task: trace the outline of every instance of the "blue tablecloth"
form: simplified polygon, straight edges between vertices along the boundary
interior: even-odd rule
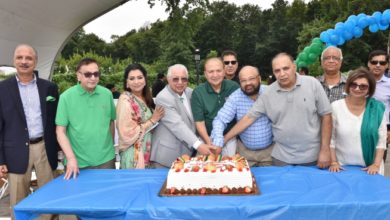
[[[378,219],[390,219],[390,179],[379,175],[370,176],[356,167],[346,167],[346,171],[338,173],[332,173],[312,167],[286,166],[288,167],[264,167],[252,169],[261,191],[261,195],[251,196],[194,196],[172,197],[159,197],[158,193],[167,176],[167,170],[163,169],[147,170],[82,170],[78,178],[66,181],[59,177],[46,185],[19,203],[15,208],[16,219],[31,219],[39,214],[47,213],[75,214],[84,219],[225,219],[313,219],[317,220],[326,219],[336,220],[361,219],[373,220]]]

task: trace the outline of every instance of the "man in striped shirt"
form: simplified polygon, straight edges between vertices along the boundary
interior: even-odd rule
[[[240,89],[238,89],[230,95],[224,105],[219,111],[213,122],[213,129],[211,135],[213,145],[220,147],[224,147],[224,139],[223,132],[229,122],[235,119],[239,120],[246,115],[248,111],[259,96],[263,93],[265,86],[261,86],[261,78],[258,70],[256,67],[246,66],[239,72]],[[237,142],[237,149],[238,153],[246,158],[251,166],[264,166],[272,164],[271,151],[272,153],[272,129],[270,120],[264,115],[257,119],[254,123],[241,133]],[[225,140],[229,140],[231,138],[229,132],[225,136]]]
[[[321,65],[325,73],[317,78],[320,82],[323,87],[328,98],[331,103],[334,101],[341,99],[345,97],[344,88],[346,81],[346,76],[342,75],[340,71],[343,59],[342,52],[339,48],[333,46],[329,46],[322,52],[321,59]]]

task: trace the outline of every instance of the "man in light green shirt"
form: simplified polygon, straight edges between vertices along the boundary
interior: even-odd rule
[[[79,83],[65,91],[60,97],[56,119],[56,127],[57,138],[60,145],[66,156],[66,167],[65,180],[73,176],[75,178],[79,172],[79,168],[115,168],[115,153],[113,145],[114,125],[114,121],[116,117],[116,113],[111,92],[98,84],[100,76],[99,68],[96,60],[89,58],[84,58],[78,65],[76,70]]]

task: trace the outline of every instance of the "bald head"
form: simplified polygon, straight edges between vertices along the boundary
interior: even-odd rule
[[[259,90],[261,82],[261,78],[259,72],[257,68],[252,66],[245,66],[240,70],[239,75],[240,85],[242,92],[248,96],[249,96],[254,99],[257,97]]]

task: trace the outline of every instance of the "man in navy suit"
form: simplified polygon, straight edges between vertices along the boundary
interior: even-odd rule
[[[58,99],[58,89],[56,85],[46,80],[38,78],[34,73],[37,62],[37,51],[29,45],[23,44],[17,46],[14,53],[14,65],[17,71],[17,75],[0,82],[0,177],[5,176],[8,172],[8,178],[10,185],[10,205],[12,207],[28,195],[29,191],[32,169],[34,168],[36,173],[38,185],[40,187],[53,179],[53,171],[57,166],[57,153],[58,145],[55,134],[55,117]]]

